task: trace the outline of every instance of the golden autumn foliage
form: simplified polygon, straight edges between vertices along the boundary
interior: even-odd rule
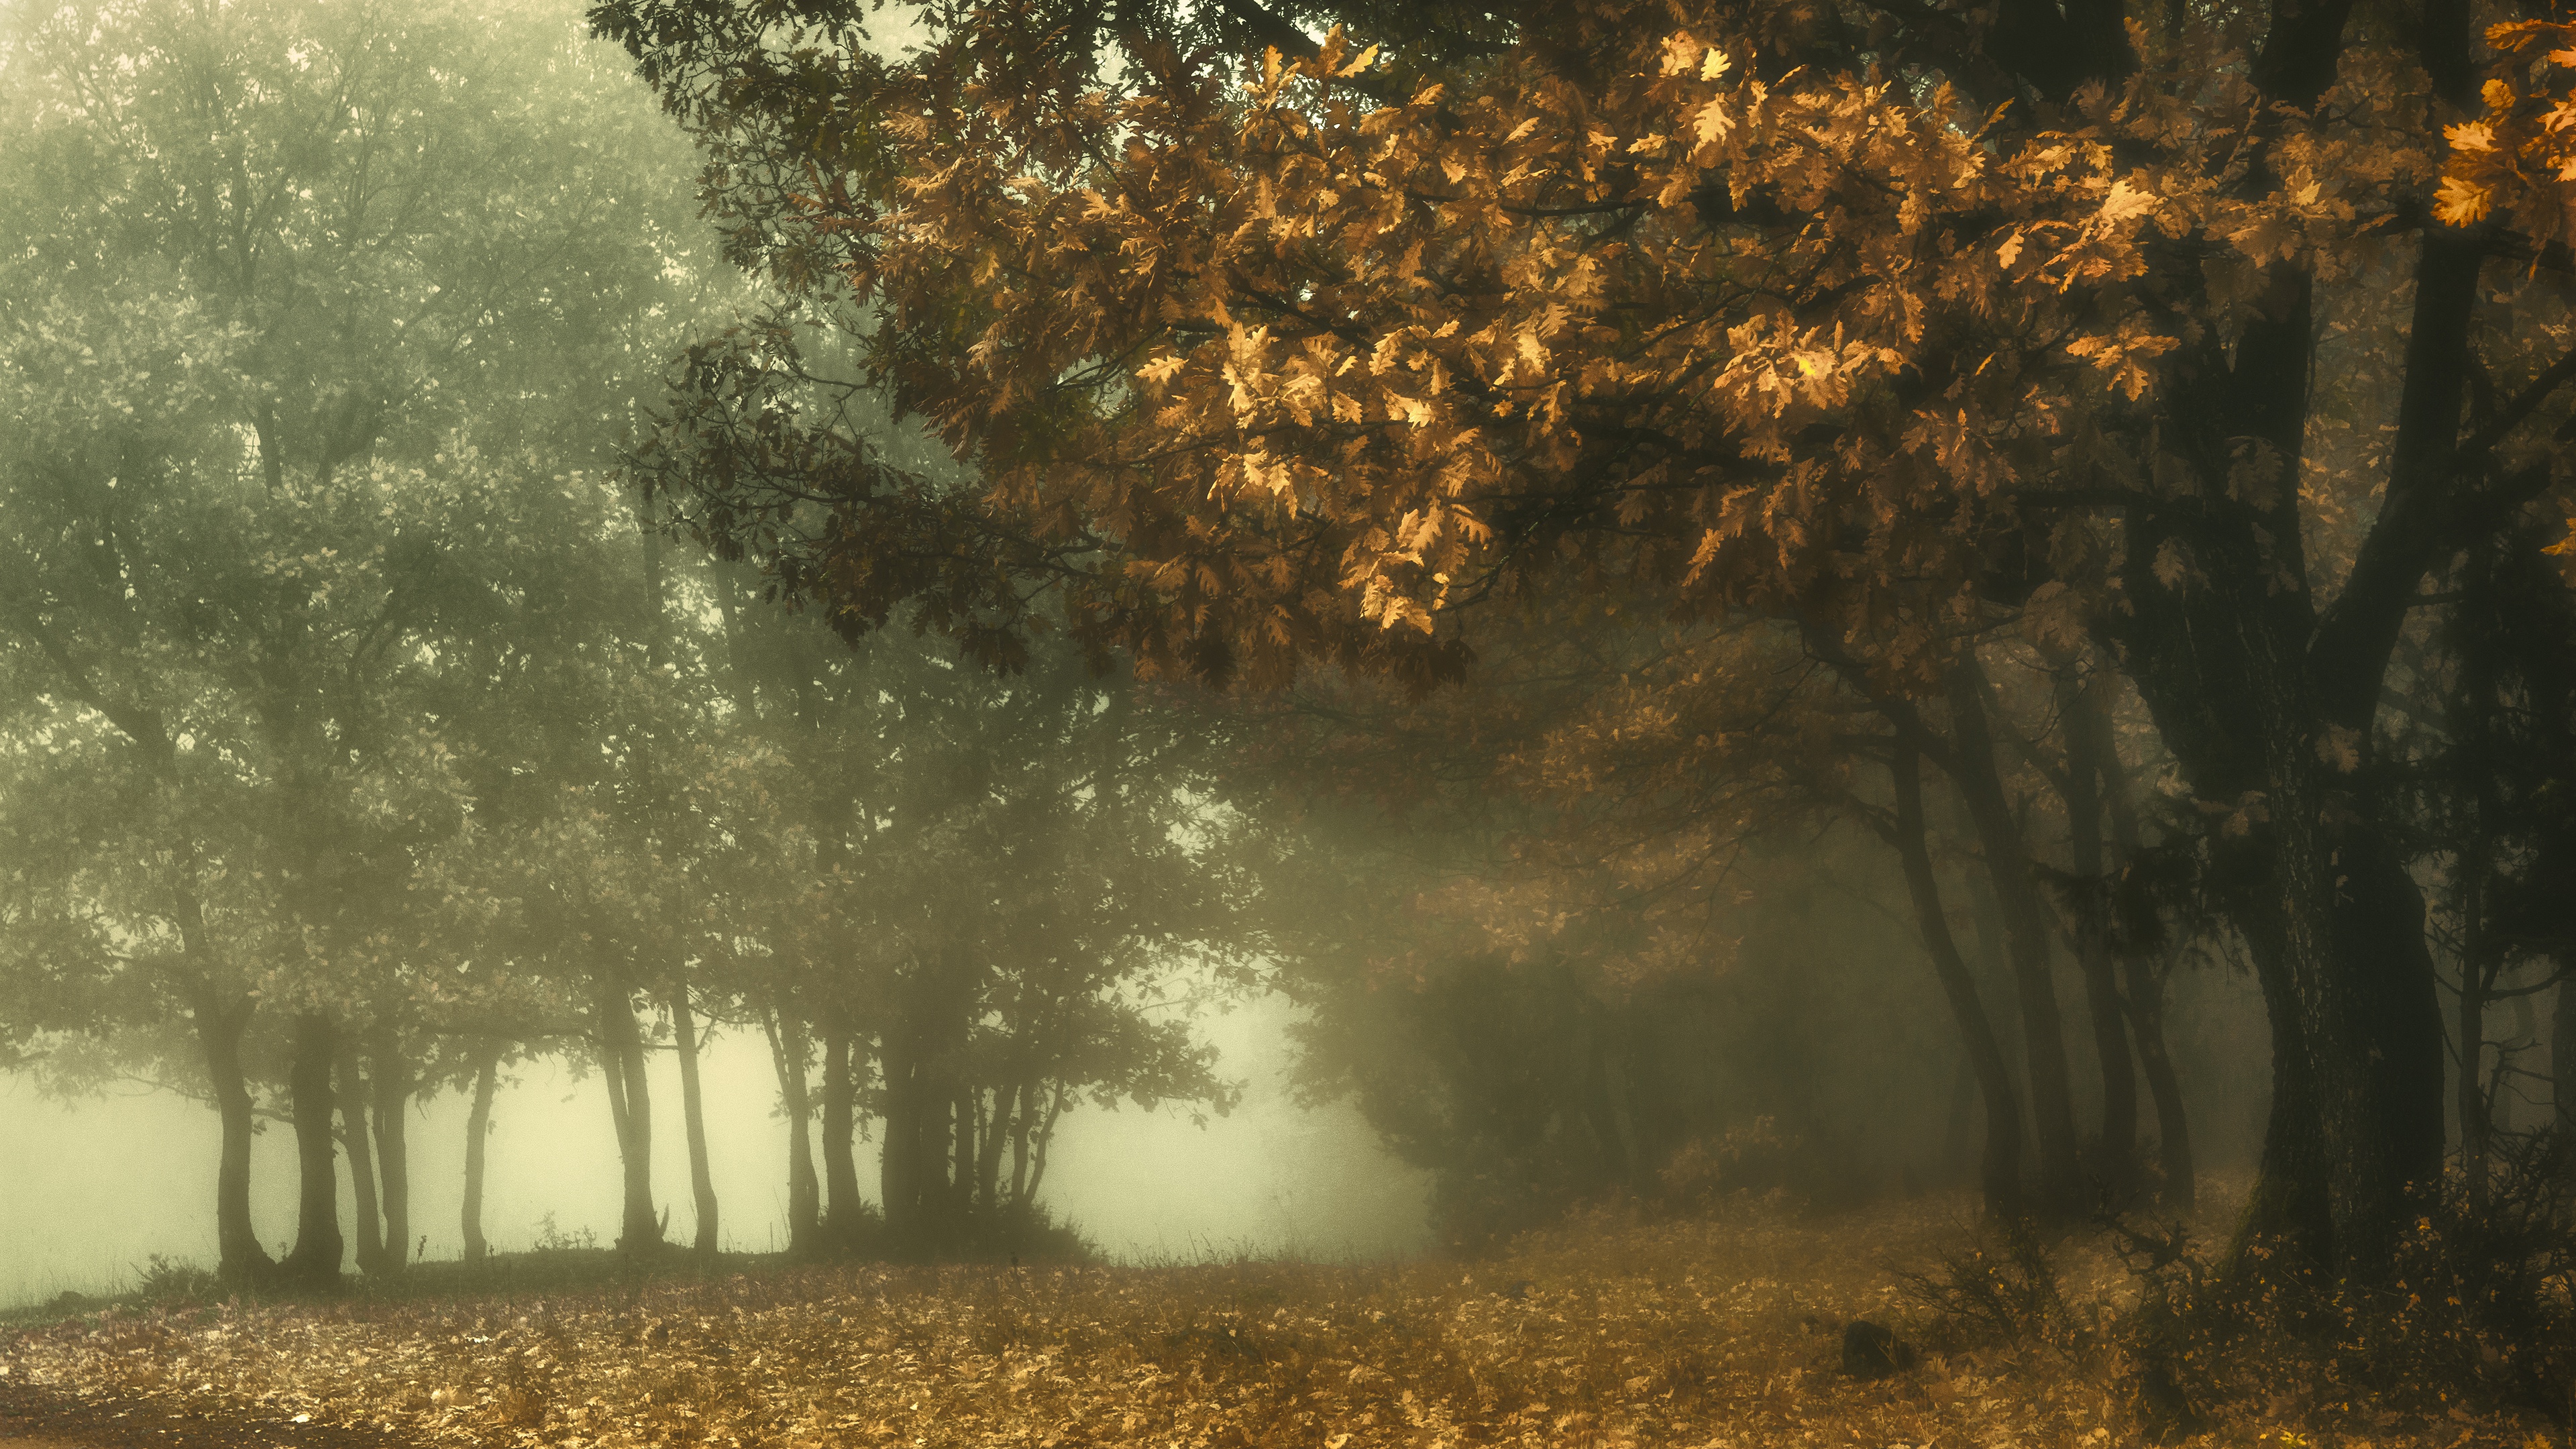
[[[1055,625],[1148,671],[1279,687],[1323,663],[1421,688],[1458,678],[1527,622],[1599,607],[1713,635],[1758,620],[1794,634],[1895,732],[1891,782],[1923,760],[1968,791],[1986,861],[2018,886],[2005,917],[2025,1005],[2047,1014],[2048,907],[2029,889],[1973,666],[2014,632],[2041,658],[2125,675],[2174,768],[2176,841],[2202,854],[2220,927],[2251,943],[2278,1046],[2265,1229],[2302,1238],[2340,1271],[2378,1275],[2412,1193],[2440,1173],[2443,1025],[2399,775],[2418,766],[2384,700],[2434,677],[2417,642],[2452,576],[2536,552],[2566,514],[2555,439],[2576,357],[2554,221],[2521,200],[2555,173],[2547,28],[2481,34],[2468,7],[2434,3],[2407,18],[2340,4],[1577,3],[1493,8],[1489,44],[1376,48],[1368,7],[1301,7],[1347,28],[1190,51],[1125,34],[1108,62],[1093,9],[965,8],[901,58],[750,32],[849,15],[828,3],[607,0],[593,12],[709,145],[712,208],[790,300],[847,310],[868,380],[946,439],[972,484],[903,480],[813,409],[785,324],[700,345],[638,470],[684,520],[860,633],[902,615],[1007,666],[1018,634]],[[1521,881],[1460,912],[1503,925],[1500,949],[1730,844],[1728,821],[1673,825],[1709,771],[1766,771],[1829,800],[1836,766],[1729,752],[1692,715],[1734,685],[1647,684],[1525,755],[1557,804],[1655,842]],[[2066,1198],[2078,1139],[2062,1110],[2039,1124]],[[2479,181],[2479,145],[2520,169]],[[1959,749],[1921,722],[1945,706]]]
[[[2569,93],[2566,76],[2576,70],[2576,26],[2545,20],[2525,20],[2491,25],[2486,42],[2513,62],[2482,86],[2483,115],[2444,128],[2449,148],[2436,207],[2440,221],[2465,227],[2485,220],[2499,208],[2509,209],[2519,229],[2539,245],[2562,241],[2568,229],[2569,186],[2576,180],[2576,96]]]
[[[2191,29],[2128,76],[2035,111],[1960,76],[1776,64],[1817,44],[1812,15],[1675,8],[1662,26],[1609,4],[1583,10],[1613,70],[1574,76],[1525,46],[1471,77],[1386,96],[1377,55],[1334,34],[1310,57],[1266,56],[1248,78],[1153,53],[1119,85],[1047,70],[1043,45],[987,12],[932,58],[879,79],[887,196],[814,172],[773,221],[884,313],[893,393],[981,462],[994,511],[1058,545],[1107,545],[1085,618],[1157,662],[1277,681],[1307,655],[1413,658],[1459,607],[1569,562],[1581,577],[1644,583],[1684,613],[1743,604],[1901,634],[1899,667],[1928,649],[1938,620],[1974,617],[1965,590],[2054,490],[2189,488],[2125,438],[2163,360],[2261,300],[2269,268],[2295,260],[2328,284],[2355,280],[2383,255],[2385,207],[2434,178],[2440,146],[2403,98],[2414,84],[2402,53],[2355,47],[2344,81],[2311,117],[2267,104],[2226,28]],[[852,521],[816,582],[855,597],[896,564]],[[2230,490],[2272,487],[2250,453]],[[2198,296],[2176,294],[2171,263],[2188,255]]]
[[[2109,1445],[2138,1442],[2121,1349],[2037,1324],[2018,1342],[1965,1334],[1926,1318],[1900,1276],[1956,1252],[1964,1203],[1934,1200],[1819,1221],[1739,1198],[1710,1220],[1665,1221],[1602,1213],[1521,1240],[1499,1260],[1367,1268],[1253,1262],[1167,1268],[858,1268],[788,1271],[613,1290],[407,1304],[125,1308],[0,1340],[0,1366],[12,1380],[162,1410],[384,1428],[420,1445],[738,1446],[1179,1444],[1196,1446],[1679,1445],[1745,1449],[1788,1443]],[[2346,1407],[2329,1387],[2260,1382],[2265,1364],[2251,1357],[2219,1373],[2244,1394],[2203,1429],[2172,1441],[2196,1445],[2405,1444],[2513,1447],[2558,1442],[2512,1417]],[[2077,1237],[2051,1251],[2074,1320],[2135,1293],[2103,1241]],[[1855,1317],[1893,1323],[1924,1355],[1916,1366],[1875,1382],[1842,1371],[1842,1325]]]

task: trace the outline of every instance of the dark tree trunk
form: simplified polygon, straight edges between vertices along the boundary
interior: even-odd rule
[[[2063,800],[2070,827],[2070,864],[2083,892],[2074,924],[2078,960],[2084,984],[2094,1046],[2103,1084],[2100,1150],[2104,1189],[2114,1204],[2126,1204],[2136,1192],[2138,1111],[2135,1064],[2130,1050],[2105,914],[2107,875],[2102,828],[2101,773],[2119,766],[2095,756],[2093,735],[2080,721],[2095,707],[2085,696],[2102,687],[2100,681],[2084,685],[2068,666],[2060,669],[2056,691],[2066,750]]]
[[[2487,1200],[2492,1126],[2486,1094],[2484,1066],[2487,1044],[2484,1032],[2484,1016],[2489,996],[2474,917],[2479,908],[2476,884],[2463,883],[2462,898],[2463,933],[2468,947],[2460,960],[2461,980],[2456,1012],[2455,1097],[2462,1171],[2472,1210],[2483,1211]]]
[[[682,1086],[685,1133],[689,1155],[694,1215],[693,1252],[711,1259],[719,1250],[719,1204],[713,1186],[702,1100],[698,1039],[686,979],[675,980],[668,993],[668,1006],[672,1016]]]
[[[2396,1239],[2440,1169],[2443,1029],[2421,925],[2422,897],[2372,818],[2379,802],[2339,763],[2368,757],[2388,658],[2426,570],[2461,543],[2451,494],[2466,476],[2455,455],[2482,239],[2440,227],[2423,233],[2388,482],[2378,512],[2330,608],[2319,614],[2306,575],[2299,496],[2315,348],[2312,277],[2293,263],[2273,268],[2264,295],[2246,313],[2231,355],[2218,333],[2174,358],[2163,398],[2162,441],[2201,484],[2126,514],[2122,611],[2104,623],[2121,637],[2122,658],[2198,800],[2232,809],[2213,880],[2256,961],[2273,1027],[2275,1098],[2263,1164],[2240,1240],[2288,1243],[2311,1264],[2361,1284],[2386,1281]],[[2267,51],[2253,78],[2277,98],[2304,106],[2333,75],[2342,12],[2329,9]],[[2467,8],[2450,7],[2429,26],[2467,30]]]
[[[2196,1170],[2185,1105],[2164,1032],[2165,978],[2171,962],[2133,953],[2126,963],[2126,1009],[2140,1067],[2157,1113],[2160,1206],[2171,1212],[2191,1213],[2196,1204]],[[2069,728],[2085,735],[2087,752],[2101,773],[2103,799],[2117,853],[2114,871],[2125,870],[2138,859],[2141,839],[2126,768],[2120,758],[2105,687],[2082,691],[2079,711],[2070,717]],[[2133,943],[2132,951],[2142,951],[2145,943]]]
[[[990,1113],[983,1118],[978,1136],[978,1157],[976,1177],[976,1192],[978,1205],[997,1222],[1000,1218],[1003,1205],[999,1190],[1000,1166],[1009,1132],[1007,1115],[1012,1088],[1005,1086],[992,1091]],[[978,1092],[979,1111],[984,1094]]]
[[[863,1230],[864,1217],[858,1189],[854,1150],[856,1083],[850,1030],[835,1016],[826,1019],[824,1087],[821,1121],[825,1195],[824,1238],[835,1251],[848,1252],[856,1246]]]
[[[789,1123],[788,1196],[788,1245],[790,1254],[802,1258],[815,1256],[822,1248],[818,1186],[812,1156],[812,1107],[806,1074],[809,1048],[804,1024],[791,1008],[782,1003],[764,1018],[781,1090],[781,1102]]]
[[[2156,1110],[2158,1126],[2159,1206],[2172,1213],[2191,1213],[2196,1205],[2196,1170],[2184,1102],[2164,1034],[2164,966],[2141,957],[2129,960],[2127,970],[2129,1011],[2138,1043],[2140,1064]]]
[[[2554,994],[2551,1027],[2550,1058],[2553,1109],[2552,1121],[2557,1133],[2576,1149],[2576,972],[2561,964],[2562,975]],[[2576,1150],[2567,1153],[2572,1172],[2576,1172]]]
[[[880,1151],[880,1194],[888,1235],[895,1243],[907,1245],[917,1242],[925,1229],[921,1207],[923,1116],[916,1052],[904,1024],[897,1021],[884,1033],[881,1066],[885,1084],[884,1135]]]
[[[1918,754],[1912,739],[1899,735],[1892,767],[1895,807],[1891,841],[1899,853],[1919,929],[1959,1031],[1985,1107],[1986,1130],[1979,1178],[1986,1210],[1995,1219],[2008,1221],[2019,1217],[2023,1209],[2021,1190],[2021,1111],[2008,1066],[1966,964],[1958,952],[1941,899],[1925,833]]]
[[[345,1250],[337,1213],[336,1145],[332,1124],[334,1109],[331,1081],[337,1034],[327,1014],[308,1011],[298,1018],[290,1077],[293,1122],[298,1146],[299,1183],[297,1239],[283,1266],[289,1279],[305,1286],[330,1287],[338,1285]]]
[[[489,1252],[481,1221],[486,1179],[486,1149],[497,1082],[498,1049],[484,1055],[478,1066],[466,1134],[464,1185],[461,1224],[465,1262],[480,1263]]]
[[[256,1126],[254,1106],[241,1063],[240,1044],[257,1002],[245,994],[228,997],[201,981],[192,985],[192,1012],[221,1126],[216,1205],[220,1280],[232,1287],[254,1286],[270,1279],[277,1267],[257,1238],[251,1217],[248,1192],[253,1138]]]
[[[409,1259],[413,1247],[409,1219],[407,1111],[411,1088],[410,1070],[395,1032],[389,1025],[375,1032],[370,1082],[385,1233],[383,1270],[398,1273]]]
[[[953,1126],[951,1149],[946,1154],[951,1175],[946,1184],[953,1221],[961,1223],[971,1216],[976,1157],[976,1095],[961,1083],[953,1089],[951,1121]]]
[[[2472,1210],[2482,1212],[2487,1206],[2493,1123],[2486,1087],[2484,1018],[2503,964],[2503,952],[2489,949],[2487,886],[2496,860],[2493,836],[2498,809],[2495,796],[2493,715],[2498,705],[2498,646],[2503,630],[2495,619],[2495,550],[2484,546],[2471,549],[2462,568],[2464,598],[2451,629],[2459,679],[2447,712],[2461,795],[2469,806],[2467,838],[2460,843],[2453,876],[2459,940],[2456,1063],[2456,1103],[2461,1165]]]
[[[642,1252],[661,1245],[662,1233],[653,1198],[651,1173],[652,1123],[651,1104],[640,1040],[629,999],[623,988],[603,983],[598,1004],[599,1054],[611,1100],[613,1121],[618,1134],[622,1167],[621,1226],[617,1246],[625,1252]]]
[[[1030,1190],[1030,1145],[1037,1104],[1037,1084],[1024,1080],[1014,1089],[1010,1131],[1012,1163],[1010,1206],[1014,1214],[1024,1215],[1029,1204]]]
[[[1947,693],[1952,715],[1954,780],[1976,830],[2003,917],[2004,935],[2019,1002],[2032,1101],[2039,1137],[2041,1207],[2051,1214],[2074,1212],[2082,1203],[2080,1141],[2074,1122],[2070,1077],[2051,969],[2046,909],[2030,870],[2028,851],[1996,768],[1993,738],[1985,710],[1983,674],[1971,657],[1954,668]]]
[[[383,1272],[384,1246],[373,1153],[370,1145],[369,1094],[361,1076],[358,1053],[353,1044],[343,1048],[337,1064],[339,1073],[338,1106],[343,1140],[349,1160],[355,1211],[355,1256],[358,1267],[371,1276]]]

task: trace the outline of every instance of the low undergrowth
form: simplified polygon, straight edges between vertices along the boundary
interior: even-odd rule
[[[39,1384],[219,1413],[253,1411],[395,1430],[423,1444],[622,1446],[980,1445],[1425,1446],[2114,1445],[2149,1437],[2207,1445],[2562,1445],[2553,1416],[2508,1404],[2389,1401],[2339,1409],[2313,1386],[2282,1382],[2261,1393],[2176,1381],[2180,1413],[2151,1403],[2131,1327],[2188,1255],[2133,1273],[2138,1244],[2110,1231],[1975,1247],[1964,1200],[1931,1199],[1810,1220],[1774,1204],[1738,1201],[1679,1222],[1601,1213],[1523,1238],[1491,1260],[1364,1267],[1234,1261],[1193,1267],[793,1267],[584,1289],[303,1305],[128,1306],[0,1338],[0,1369]],[[1890,1326],[1901,1366],[1872,1378],[1845,1371],[1853,1321]]]

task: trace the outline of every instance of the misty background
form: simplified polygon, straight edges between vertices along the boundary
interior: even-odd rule
[[[1195,1125],[1185,1107],[1075,1108],[1059,1130],[1060,1164],[1050,1174],[1048,1200],[1106,1254],[1128,1261],[1189,1260],[1244,1251],[1331,1261],[1411,1255],[1425,1246],[1428,1175],[1391,1157],[1351,1106],[1303,1108],[1289,1098],[1287,1028],[1296,1014],[1282,999],[1269,997],[1199,1019],[1198,1028],[1221,1052],[1218,1071],[1248,1086],[1232,1113]],[[59,1296],[120,1292],[152,1253],[202,1263],[215,1258],[214,1226],[202,1207],[214,1192],[217,1147],[207,1107],[140,1084],[73,1101],[47,1098],[28,1075],[0,1075],[0,1218],[0,1308]],[[611,1244],[618,1230],[618,1156],[599,1076],[576,1078],[560,1058],[525,1064],[497,1101],[490,1142],[485,1224],[497,1252],[528,1251],[550,1222],[561,1239]],[[704,1055],[710,1157],[725,1198],[724,1249],[767,1253],[784,1247],[785,1184],[776,1171],[787,1143],[765,1044],[739,1030],[719,1038]],[[467,1098],[451,1092],[420,1103],[413,1123],[414,1220],[432,1260],[457,1258]],[[258,1136],[251,1206],[264,1239],[274,1245],[293,1237],[296,1205],[292,1131],[277,1123]],[[675,1112],[657,1122],[657,1160],[686,1163],[681,1121]],[[656,1053],[655,1088],[678,1098],[676,1061]],[[673,1235],[687,1237],[688,1199],[673,1194]]]

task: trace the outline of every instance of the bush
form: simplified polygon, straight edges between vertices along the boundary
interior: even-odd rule
[[[136,1296],[148,1302],[161,1305],[212,1302],[221,1298],[223,1293],[215,1274],[192,1263],[155,1253],[148,1256],[145,1263],[134,1268]]]
[[[1932,1270],[1898,1273],[1901,1289],[1917,1304],[1932,1311],[1953,1344],[2042,1344],[2078,1355],[2092,1345],[2092,1328],[2078,1319],[2062,1293],[2054,1264],[2029,1224],[2014,1222],[1992,1227],[1966,1247],[1943,1254]]]
[[[532,1251],[538,1253],[554,1253],[584,1251],[595,1251],[598,1246],[595,1232],[587,1227],[568,1232],[560,1227],[553,1212],[549,1211],[541,1217]]]

